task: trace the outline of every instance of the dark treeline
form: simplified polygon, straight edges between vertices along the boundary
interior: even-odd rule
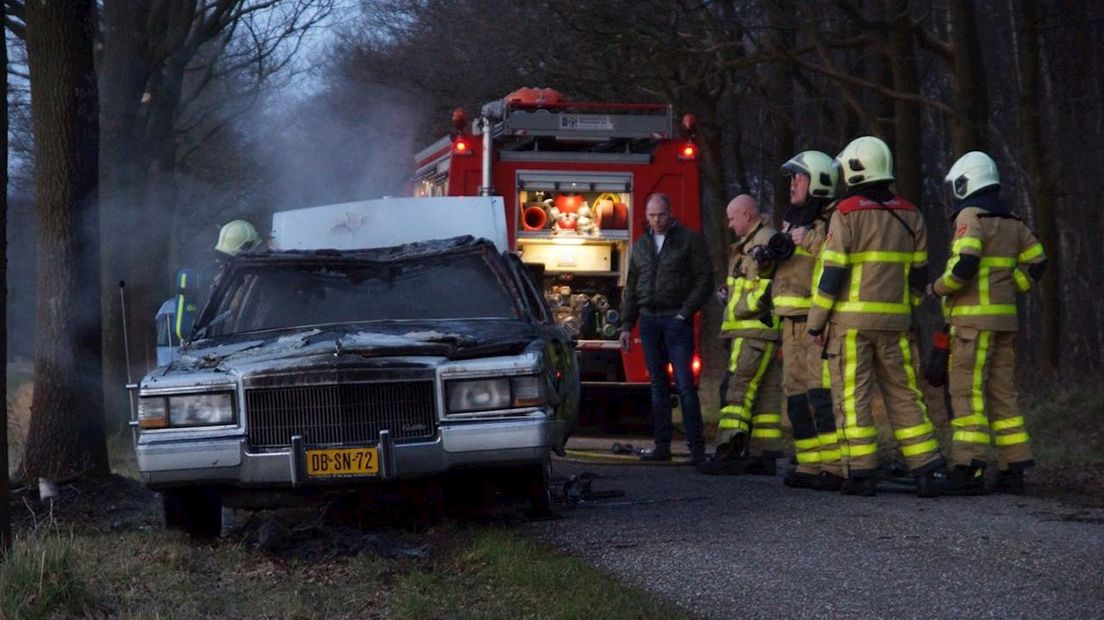
[[[884,138],[894,150],[898,192],[923,206],[930,229],[930,252],[935,268],[941,268],[948,254],[951,205],[942,191],[942,179],[953,160],[970,149],[988,151],[1000,164],[1004,196],[1040,236],[1053,260],[1040,291],[1025,300],[1021,361],[1032,376],[1051,377],[1070,369],[1099,371],[1104,365],[1104,246],[1097,204],[1102,197],[1100,140],[1104,121],[1104,86],[1099,78],[1104,50],[1104,2],[990,0],[946,3],[898,0],[668,2],[664,0],[621,2],[578,0],[539,4],[486,0],[458,3],[441,0],[377,0],[365,3],[363,20],[338,48],[330,75],[331,85],[396,88],[428,110],[419,127],[426,142],[447,129],[448,110],[459,105],[471,111],[521,86],[552,86],[577,99],[669,102],[698,116],[701,128],[704,226],[719,275],[728,241],[722,210],[727,199],[748,191],[779,220],[785,208],[787,182],[779,173],[779,165],[797,151],[816,148],[834,155],[852,138],[869,133]],[[924,310],[928,328],[939,319],[935,307]]]

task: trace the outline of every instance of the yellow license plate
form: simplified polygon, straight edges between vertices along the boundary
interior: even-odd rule
[[[376,475],[379,471],[378,447],[369,448],[321,449],[306,450],[307,475],[312,477],[362,475]]]

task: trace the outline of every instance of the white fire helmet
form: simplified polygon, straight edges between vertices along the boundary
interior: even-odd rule
[[[893,168],[893,157],[887,144],[879,138],[872,136],[864,136],[851,141],[836,157],[836,161],[840,167],[842,180],[849,187],[881,181],[894,181]]]
[[[248,221],[238,219],[227,223],[220,229],[218,241],[215,250],[232,256],[244,250],[251,250],[259,244],[261,239],[256,230]]]
[[[809,150],[799,153],[782,165],[783,174],[803,174],[810,179],[809,194],[815,197],[836,197],[839,170],[831,157],[823,152],[814,150]]]
[[[998,169],[993,159],[988,155],[979,151],[971,151],[959,158],[952,166],[945,179],[954,197],[960,200],[964,199],[984,188],[1000,184]]]

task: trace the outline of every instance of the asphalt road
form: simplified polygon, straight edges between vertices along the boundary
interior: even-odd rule
[[[1007,496],[917,498],[898,486],[871,499],[783,487],[781,476],[703,476],[684,466],[609,465],[554,461],[554,475],[599,474],[591,486],[594,491],[624,490],[624,497],[584,501],[555,520],[534,522],[525,526],[538,537],[669,600],[695,615],[712,618],[841,618],[864,617],[921,618],[1104,618],[1104,510],[1063,504],[1055,500]]]

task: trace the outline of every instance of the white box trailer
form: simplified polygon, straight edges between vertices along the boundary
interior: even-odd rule
[[[421,198],[386,198],[310,207],[277,212],[273,214],[271,248],[277,250],[303,250],[326,249],[347,250],[389,247],[414,242],[468,235],[491,240],[502,253],[509,249],[504,206],[502,197],[425,197]]]

